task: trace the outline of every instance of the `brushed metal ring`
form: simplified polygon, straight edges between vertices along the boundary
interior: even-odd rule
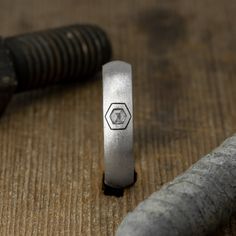
[[[103,117],[104,139],[104,184],[112,188],[118,189],[122,189],[133,184],[135,180],[133,149],[133,112],[132,89],[132,72],[131,65],[125,62],[119,61],[114,61],[108,63],[103,66]]]

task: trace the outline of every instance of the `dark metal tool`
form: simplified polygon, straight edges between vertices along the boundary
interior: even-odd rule
[[[5,38],[0,38],[0,112],[3,112],[13,94],[62,82],[67,82],[80,80],[83,78],[87,78],[100,70],[103,64],[109,61],[111,54],[111,48],[110,43],[106,34],[101,28],[93,25],[72,25],[70,26],[43,31]]]

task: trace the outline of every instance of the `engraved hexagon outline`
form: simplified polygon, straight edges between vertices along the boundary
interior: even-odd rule
[[[105,118],[108,125],[111,130],[125,130],[127,127],[132,117],[130,112],[126,104],[124,103],[111,103],[105,115]],[[110,117],[111,113],[116,109],[122,109],[126,115],[127,116],[124,122],[125,123],[119,124],[113,124],[113,123]]]

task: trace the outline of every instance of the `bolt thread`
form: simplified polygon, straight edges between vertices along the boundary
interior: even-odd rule
[[[10,52],[15,70],[18,83],[17,92],[43,87],[47,85],[63,82],[75,81],[92,75],[98,71],[104,63],[108,62],[111,56],[111,48],[110,43],[104,31],[98,27],[93,25],[74,25],[70,26],[44,31],[6,38],[4,43]]]

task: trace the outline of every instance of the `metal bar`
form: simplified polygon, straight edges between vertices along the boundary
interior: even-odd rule
[[[121,61],[114,61],[103,65],[103,114],[104,136],[104,148],[105,170],[104,184],[113,188],[124,188],[134,183],[134,169],[133,146],[133,113],[132,90],[132,76],[131,65]]]

